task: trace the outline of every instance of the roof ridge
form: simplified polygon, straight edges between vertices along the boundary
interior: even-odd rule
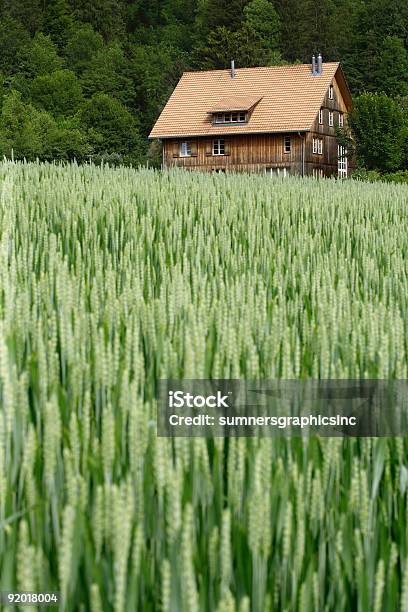
[[[266,66],[244,67],[235,67],[235,71],[241,71],[246,70],[246,71],[278,69],[298,68],[305,67],[309,67],[312,65],[309,63],[301,63],[297,64],[293,64],[275,65]],[[230,73],[231,68],[223,68],[221,69],[197,70],[192,70],[184,71],[183,74],[193,74],[216,73],[221,73],[223,72]],[[325,66],[340,65],[340,61],[332,61],[328,62],[323,62],[323,67]]]

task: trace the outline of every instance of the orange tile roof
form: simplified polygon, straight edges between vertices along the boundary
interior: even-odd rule
[[[322,75],[313,76],[309,64],[236,69],[236,76],[232,79],[230,70],[220,70],[184,73],[158,119],[150,134],[149,138],[158,138],[255,133],[306,131],[310,130],[329,86],[337,72],[349,103],[351,99],[339,62],[325,62]],[[237,98],[260,99],[252,112],[248,123],[231,125],[213,124],[210,112],[225,98]]]
[[[218,101],[215,105],[207,110],[207,113],[213,113],[231,111],[248,111],[260,100],[260,96],[228,96],[230,97],[225,97]]]

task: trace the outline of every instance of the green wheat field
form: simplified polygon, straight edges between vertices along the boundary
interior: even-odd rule
[[[166,439],[157,437],[155,396],[159,378],[408,378],[408,190],[405,186],[344,181],[166,172],[142,169],[2,162],[0,174],[0,590],[59,591],[61,611],[232,612],[408,611],[408,444],[403,438],[385,439],[294,438]]]

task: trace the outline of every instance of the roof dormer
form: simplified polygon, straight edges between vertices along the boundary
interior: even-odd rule
[[[248,122],[251,112],[256,105],[261,99],[259,96],[231,96],[223,98],[215,105],[207,111],[211,116],[213,124],[242,124]]]

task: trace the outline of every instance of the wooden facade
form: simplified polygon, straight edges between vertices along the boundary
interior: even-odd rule
[[[221,135],[225,145],[225,155],[213,155],[213,142],[220,136],[205,136],[163,139],[163,167],[179,167],[190,170],[247,172],[265,172],[329,177],[338,175],[338,142],[335,131],[340,124],[340,115],[346,121],[347,108],[336,80],[333,79],[332,99],[328,89],[321,107],[322,124],[318,113],[310,131],[295,132],[231,135]],[[189,156],[181,156],[181,146],[182,142],[188,142],[191,152]],[[321,152],[314,151],[313,140],[322,140]],[[284,145],[290,137],[290,152]],[[332,125],[329,124],[329,113],[332,113]],[[346,162],[350,170],[350,160]]]
[[[225,155],[212,155],[214,137],[190,139],[192,153],[191,157],[180,157],[180,143],[186,140],[171,139],[163,141],[163,159],[165,167],[177,166],[187,169],[194,169],[208,171],[246,171],[261,172],[273,168],[287,168],[290,174],[301,174],[302,154],[302,145],[305,134],[301,136],[297,134],[262,134],[258,135],[236,135],[224,138],[225,142]],[[291,150],[288,154],[284,152],[285,136],[290,136]]]
[[[338,176],[338,141],[336,135],[336,130],[339,125],[339,116],[342,114],[344,125],[346,121],[347,108],[336,80],[334,79],[332,84],[333,88],[333,100],[329,96],[328,90],[323,101],[321,108],[323,116],[323,123],[319,124],[319,113],[315,119],[311,131],[306,134],[305,167],[305,175],[312,175],[320,169],[323,176]],[[322,154],[313,153],[313,139],[323,138],[323,149]],[[329,126],[329,112],[333,113],[333,126]]]

